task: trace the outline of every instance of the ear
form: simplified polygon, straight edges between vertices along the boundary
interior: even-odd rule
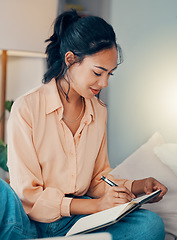
[[[65,54],[65,62],[68,67],[73,64],[76,60],[76,57],[73,52],[69,51]]]

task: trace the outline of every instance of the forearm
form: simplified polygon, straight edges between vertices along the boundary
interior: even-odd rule
[[[99,208],[99,199],[77,199],[73,198],[70,205],[70,214],[73,215],[80,215],[84,214],[84,215],[96,213],[96,212],[100,211]]]

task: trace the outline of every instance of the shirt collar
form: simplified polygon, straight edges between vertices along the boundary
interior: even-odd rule
[[[46,114],[49,114],[53,112],[58,109],[61,109],[63,114],[63,107],[58,91],[56,84],[56,80],[54,79],[52,79],[49,83],[45,84],[45,94],[46,110]]]
[[[56,82],[57,81],[53,78],[49,83],[45,84],[45,94],[46,110],[46,114],[49,114],[57,110],[58,110],[59,116],[61,119],[63,116],[63,105],[60,98],[57,87]],[[84,123],[89,124],[93,119],[94,121],[94,113],[93,104],[91,99],[85,99],[86,109],[84,117]]]
[[[86,108],[84,120],[84,123],[87,124],[91,123],[92,120],[94,120],[94,113],[93,104],[91,99],[85,99]]]

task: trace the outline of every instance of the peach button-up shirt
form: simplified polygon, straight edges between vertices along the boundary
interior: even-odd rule
[[[57,90],[55,79],[45,84],[21,97],[16,100],[12,108],[8,124],[8,164],[10,175],[10,183],[13,189],[15,190],[22,202],[24,209],[31,219],[42,222],[52,222],[64,216],[70,216],[70,205],[72,198],[65,196],[67,194],[73,194],[79,196],[86,194],[92,197],[98,198],[103,194],[104,188],[104,182],[100,180],[101,175],[110,171],[110,166],[108,161],[106,128],[107,116],[106,107],[102,106],[95,97],[89,100],[85,99],[86,107],[85,114],[74,137],[71,132],[62,119],[63,115],[63,106]],[[130,189],[131,185],[131,181],[123,180],[120,179],[120,184],[126,185]]]

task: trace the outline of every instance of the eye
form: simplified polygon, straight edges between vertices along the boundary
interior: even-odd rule
[[[115,74],[111,73],[108,73],[108,75],[113,76]]]
[[[94,74],[97,76],[101,76],[101,74],[94,71]]]

